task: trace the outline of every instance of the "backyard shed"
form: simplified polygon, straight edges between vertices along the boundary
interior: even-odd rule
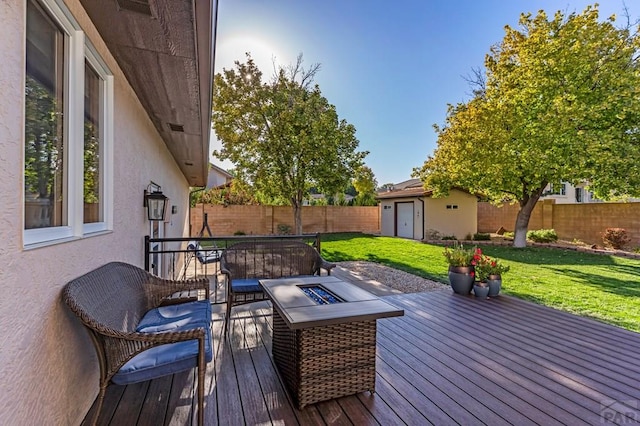
[[[418,179],[411,179],[394,185],[391,189],[378,193],[377,198],[380,203],[380,211],[381,235],[392,236],[420,240],[433,231],[437,231],[440,235],[447,236],[455,235],[458,239],[462,239],[477,232],[477,197],[462,190],[453,189],[448,196],[439,198],[432,197],[432,191],[424,189],[422,182]]]

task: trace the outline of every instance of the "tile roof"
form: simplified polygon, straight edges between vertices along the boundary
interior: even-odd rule
[[[433,191],[424,189],[422,181],[418,179],[412,179],[396,184],[394,184],[393,189],[385,191],[378,192],[376,199],[402,198],[431,196]]]

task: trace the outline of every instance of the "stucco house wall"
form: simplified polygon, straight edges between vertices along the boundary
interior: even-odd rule
[[[173,204],[187,206],[189,186],[129,84],[77,0],[66,0],[67,6],[113,73],[115,85],[113,229],[98,235],[26,250],[23,246],[24,185],[23,180],[24,160],[25,0],[7,0],[0,6],[0,49],[3,58],[0,64],[0,197],[3,201],[0,211],[0,280],[3,289],[0,308],[0,425],[74,425],[80,423],[98,393],[98,365],[90,339],[75,317],[70,314],[59,297],[66,282],[106,262],[117,260],[143,266],[143,239],[150,229],[143,207],[143,191],[151,181],[160,185]],[[167,236],[181,236],[187,233],[186,206],[170,217],[165,226]]]

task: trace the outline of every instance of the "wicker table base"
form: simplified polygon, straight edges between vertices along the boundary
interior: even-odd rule
[[[259,280],[273,304],[273,326],[272,349],[273,358],[283,380],[299,409],[313,403],[375,389],[376,333],[376,319],[403,315],[404,311],[351,284],[330,276],[301,277]],[[328,302],[327,293],[339,302]],[[316,298],[311,297],[305,290],[310,290]]]
[[[293,330],[289,328],[278,311],[273,309],[273,356],[277,367],[288,389],[299,409],[313,403],[366,391],[375,391],[376,320],[363,321]]]

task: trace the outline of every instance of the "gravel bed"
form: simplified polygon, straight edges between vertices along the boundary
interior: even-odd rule
[[[438,282],[427,279],[390,267],[372,262],[362,261],[346,261],[344,262],[338,262],[337,265],[343,268],[356,273],[366,278],[380,282],[380,283],[404,293],[410,293],[449,289],[449,286]]]

